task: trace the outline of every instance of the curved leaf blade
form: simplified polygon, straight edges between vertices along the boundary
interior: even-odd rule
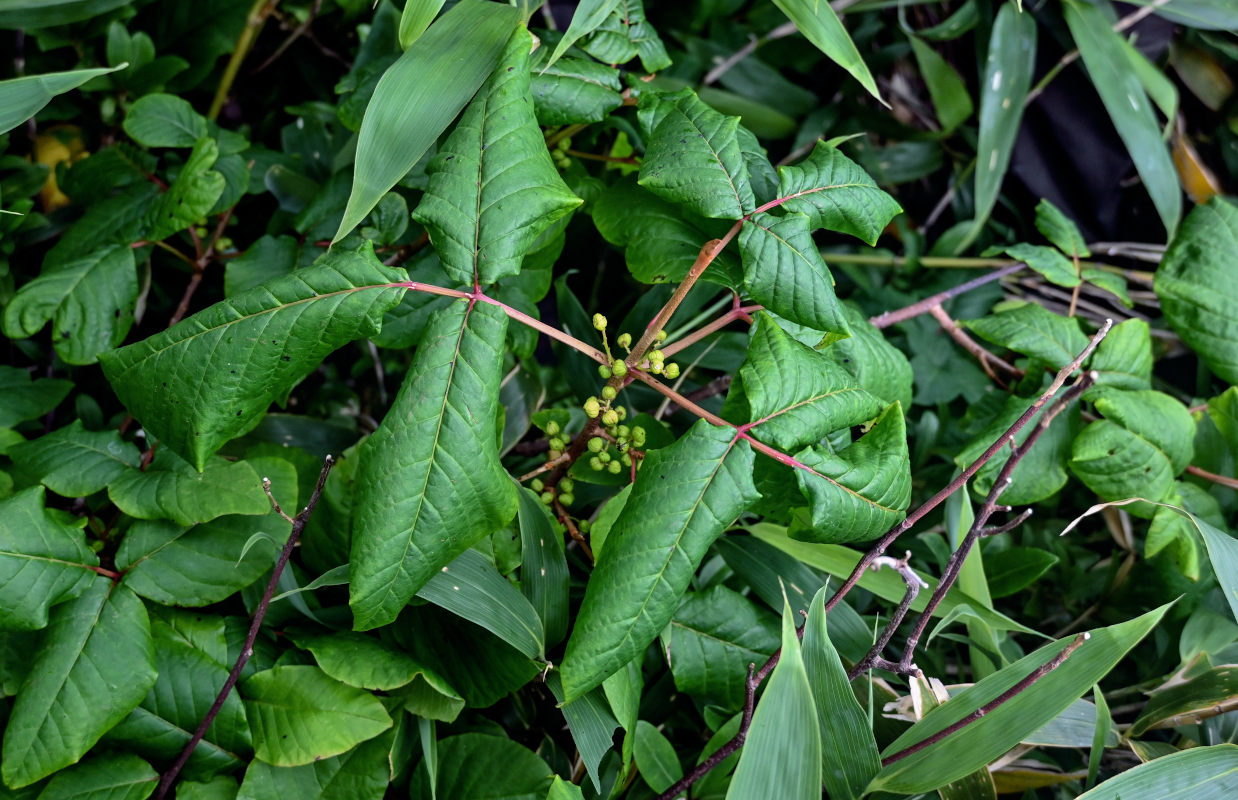
[[[565,696],[569,702],[596,686],[645,650],[668,624],[699,563],[714,540],[758,496],[752,482],[753,453],[748,443],[738,439],[732,429],[715,427],[701,419],[677,443],[649,453],[591,577],[561,666]]]
[[[573,44],[581,38],[591,33],[607,20],[618,5],[619,0],[581,0],[574,12],[568,28],[550,56],[549,61],[543,71],[554,65]]]
[[[488,284],[519,272],[522,259],[545,231],[583,202],[567,188],[553,163],[532,109],[528,58],[533,36],[520,27],[510,38],[488,83],[482,87],[449,137],[427,167],[430,183],[412,217],[425,225],[446,272],[459,283]]]
[[[812,237],[808,218],[802,214],[790,214],[782,218],[761,212],[747,220],[741,229],[739,243],[743,259],[746,286],[752,299],[784,318],[820,331],[848,336],[850,332],[842,306],[834,291],[834,281]]]
[[[338,242],[354,229],[389,190],[412,169],[490,75],[520,18],[520,11],[514,7],[477,0],[464,0],[443,15],[385,72],[375,88],[364,115],[359,133],[352,189],[341,224],[332,241]]]
[[[520,590],[536,610],[542,622],[547,644],[557,644],[566,635],[569,613],[569,575],[562,535],[552,519],[546,507],[531,490],[522,487],[518,492],[518,520],[521,544]]]
[[[774,0],[774,4],[785,13],[807,39],[833,61],[847,71],[877,100],[884,103],[871,73],[830,3],[823,0]]]
[[[779,195],[788,198],[783,205],[789,211],[802,213],[808,216],[813,227],[850,234],[873,246],[886,225],[903,210],[891,196],[879,188],[871,176],[833,146],[819,141],[807,159],[794,166],[779,167]]]
[[[377,333],[384,313],[398,304],[405,291],[403,270],[383,266],[368,248],[353,253],[331,252],[313,266],[277,279],[223,301],[146,340],[99,356],[105,375],[126,407],[141,421],[146,430],[201,471],[209,456],[226,442],[255,428],[272,402],[279,401],[328,354],[349,341]]]
[[[1223,744],[1207,747],[1198,747],[1164,756],[1139,765],[1103,783],[1080,796],[1078,800],[1117,800],[1139,796],[1156,797],[1165,800],[1226,800],[1238,792],[1238,745]]]
[[[357,480],[350,573],[350,601],[357,631],[388,624],[421,587],[457,556],[515,516],[517,505],[515,490],[500,462],[495,427],[507,317],[490,304],[455,303],[432,316],[405,382],[380,428],[362,448]]]
[[[78,87],[95,77],[129,67],[127,63],[111,67],[76,70],[23,77],[0,81],[0,134],[5,133],[35,115],[55,97]],[[0,25],[9,22],[5,27],[23,28],[28,27],[20,23],[14,24],[7,20],[4,12],[0,12]],[[115,1],[113,6],[123,4]],[[19,19],[22,12],[16,11]]]

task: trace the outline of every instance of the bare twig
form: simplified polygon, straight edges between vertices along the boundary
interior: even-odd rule
[[[1233,478],[1206,471],[1193,465],[1188,465],[1185,472],[1228,488],[1238,490],[1238,480]]]
[[[159,784],[153,796],[155,800],[163,800],[221,709],[227,697],[238,681],[241,673],[252,655],[254,645],[263,620],[282,573],[296,545],[318,502],[335,459],[329,454],[324,460],[317,483],[306,505],[293,519],[292,529],[273,569],[272,575],[256,609],[247,635],[237,659],[217,697],[177,759],[161,777]],[[276,503],[274,509],[287,518]],[[269,481],[264,481],[264,489],[269,489]]]
[[[1007,374],[1017,378],[1023,376],[1023,371],[990,352],[967,334],[957,324],[941,306],[937,304],[928,311],[939,323],[948,336],[979,361],[986,374],[996,380],[997,378],[991,367],[998,367]]]
[[[905,307],[870,318],[870,322],[877,328],[885,328],[929,312],[948,300],[984,285],[1011,275],[1023,269],[1026,265],[1021,262],[1004,262],[1004,266],[982,276],[965,282]]]
[[[921,588],[928,588],[928,584],[921,579],[908,564],[911,554],[909,550],[901,561],[884,555],[875,559],[871,565],[874,570],[886,565],[897,571],[903,579],[907,587],[904,597],[876,641],[867,654],[847,672],[848,679],[852,680],[874,667],[879,660],[884,662],[880,655],[905,617]]]

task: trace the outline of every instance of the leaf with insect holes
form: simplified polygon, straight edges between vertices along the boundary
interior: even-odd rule
[[[388,624],[428,581],[480,538],[495,531],[516,516],[516,490],[500,463],[495,426],[507,317],[494,305],[457,303],[435,313],[428,324],[405,381],[379,429],[363,444],[358,470],[350,570],[350,602],[357,631]]]
[[[377,333],[384,313],[398,304],[406,289],[397,283],[407,279],[404,270],[382,266],[368,245],[356,252],[333,250],[312,265],[220,302],[147,340],[101,355],[103,370],[119,398],[150,434],[202,471],[209,457],[226,442],[255,428],[272,402],[284,401],[293,387],[318,366],[324,357],[345,343]]]
[[[430,183],[412,217],[425,224],[445,270],[456,282],[488,284],[519,272],[522,259],[544,231],[583,202],[567,188],[553,163],[534,115],[530,89],[529,58],[532,36],[521,27],[511,37],[491,77],[464,112],[463,117],[426,168]]]
[[[709,546],[758,496],[752,482],[753,453],[748,443],[736,437],[735,431],[700,420],[676,444],[648,452],[630,495],[590,579],[561,667],[565,695],[569,701],[587,692],[643,652],[669,622]]]
[[[779,195],[790,198],[782,205],[787,211],[803,213],[808,216],[813,227],[850,234],[872,245],[887,225],[902,209],[891,196],[879,188],[873,178],[836,148],[820,141],[806,160],[795,165],[779,167]]]

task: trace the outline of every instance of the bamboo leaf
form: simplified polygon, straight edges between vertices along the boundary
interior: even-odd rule
[[[492,305],[455,303],[432,316],[401,390],[379,429],[361,449],[353,523],[350,599],[356,629],[364,630],[392,622],[403,606],[437,573],[471,545],[515,517],[517,505],[515,489],[499,461],[495,423],[507,318]]]
[[[828,143],[819,142],[807,159],[794,166],[779,167],[779,195],[790,198],[782,206],[790,212],[799,212],[808,216],[812,227],[850,234],[872,245],[889,222],[902,211],[896,201],[879,187],[865,171]]]
[[[563,535],[553,521],[546,507],[534,493],[523,488],[518,491],[519,508],[518,515],[522,555],[520,579],[520,590],[536,610],[544,628],[546,644],[556,645],[566,635],[569,611],[569,572],[563,544]]]
[[[359,134],[352,192],[333,242],[339,242],[360,223],[381,198],[412,169],[492,72],[521,16],[518,8],[479,0],[463,0],[442,16],[383,74],[365,111]]]
[[[408,0],[402,12],[398,30],[398,38],[400,47],[406,50],[417,41],[433,21],[444,4],[446,0]]]
[[[75,89],[93,78],[128,67],[127,62],[111,67],[75,70],[14,78],[0,82],[0,134],[6,133],[37,114],[56,96]],[[9,12],[0,9],[0,26],[19,28],[33,27],[18,23],[5,24]],[[114,1],[113,6],[122,4]]]
[[[1121,800],[1138,796],[1155,797],[1165,800],[1228,800],[1238,789],[1238,745],[1223,744],[1207,747],[1197,747],[1167,755],[1137,766],[1107,781],[1080,796],[1078,800]]]
[[[851,333],[842,306],[834,292],[834,281],[812,237],[808,217],[795,212],[782,218],[760,212],[744,222],[740,232],[740,244],[748,293],[751,298],[779,316],[820,331],[846,336]]]
[[[1230,665],[1215,667],[1184,682],[1155,690],[1131,727],[1128,735],[1132,737],[1140,736],[1147,730],[1179,727],[1195,722],[1202,716],[1213,716],[1219,711],[1234,709],[1238,704],[1238,667]]]
[[[715,427],[701,419],[674,445],[648,453],[630,495],[591,577],[561,666],[565,696],[570,701],[591,689],[641,653],[668,624],[697,567],[715,538],[758,496],[752,482],[753,450],[730,429]]]
[[[567,51],[574,44],[581,38],[590,34],[606,21],[619,4],[619,0],[581,0],[574,12],[568,28],[550,56],[549,61],[543,71],[554,65]]]
[[[445,270],[457,283],[488,284],[518,273],[522,259],[546,230],[581,203],[560,179],[535,118],[530,97],[529,58],[532,36],[521,27],[511,36],[489,81],[482,87],[447,140],[428,164],[429,185],[412,217],[426,226]]]
[[[313,266],[277,279],[223,301],[146,340],[102,355],[99,360],[117,395],[149,433],[202,471],[209,456],[226,442],[255,428],[272,402],[284,400],[293,387],[341,344],[378,332],[383,314],[398,304],[405,290],[399,283],[407,277],[402,270],[382,266],[368,247],[358,252],[331,252]]]
[[[822,771],[822,746],[817,706],[794,623],[794,615],[789,606],[783,607],[781,656],[758,704],[727,795],[727,800],[763,800],[774,797],[790,800],[816,800],[821,797]]]
[[[871,73],[830,3],[823,0],[774,0],[774,4],[783,11],[805,37],[832,60],[851,74],[874,97],[884,103]]]

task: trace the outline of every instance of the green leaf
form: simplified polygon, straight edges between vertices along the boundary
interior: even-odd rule
[[[235,800],[335,800],[342,797],[351,800],[381,800],[390,781],[391,739],[387,736],[381,736],[362,743],[340,755],[318,760],[309,764],[293,767],[277,767],[256,759],[250,762]]]
[[[596,686],[645,650],[670,620],[697,567],[715,538],[758,496],[752,482],[753,450],[730,429],[715,427],[701,419],[673,445],[648,453],[629,497],[591,577],[561,666],[565,695],[569,701]]]
[[[885,103],[869,70],[830,3],[819,0],[774,0],[774,4],[786,14],[804,36],[833,61],[851,74],[876,99]]]
[[[740,369],[743,397],[747,403],[752,435],[763,442],[785,450],[793,450],[821,440],[831,432],[869,421],[882,412],[882,405],[877,399],[857,385],[853,377],[829,358],[791,338],[768,314],[760,313],[752,334],[746,359]]]
[[[127,471],[109,486],[109,498],[126,514],[139,519],[168,519],[186,526],[229,514],[256,515],[268,513],[270,505],[263,492],[260,477],[252,465],[245,461],[231,462],[217,456],[205,462],[200,473],[171,451],[158,451],[146,472],[135,470]]]
[[[781,656],[771,675],[755,711],[726,800],[757,800],[776,797],[792,800],[818,800],[821,796],[822,772],[822,744],[817,708],[790,607],[783,608]]]
[[[1166,320],[1188,346],[1195,351],[1211,371],[1228,383],[1238,384],[1238,282],[1233,261],[1228,255],[1238,247],[1238,205],[1215,197],[1205,205],[1197,206],[1186,218],[1171,242],[1155,274],[1154,287]]]
[[[1209,400],[1207,404],[1207,413],[1234,455],[1238,456],[1238,387],[1232,386],[1223,393]]]
[[[277,279],[223,301],[146,340],[100,356],[104,372],[123,404],[141,421],[146,430],[201,471],[209,456],[226,442],[255,428],[272,402],[281,401],[328,354],[349,341],[377,333],[383,314],[398,303],[405,290],[399,283],[407,277],[402,270],[382,266],[368,247],[358,252],[331,251],[314,266]]]
[[[147,147],[194,147],[197,142],[207,135],[206,119],[195,111],[190,103],[175,95],[155,93],[147,95],[137,100],[130,108],[123,123],[124,131],[138,143]]]
[[[582,58],[566,58],[548,67],[541,63],[545,60],[540,58],[534,63],[530,89],[538,122],[544,125],[560,125],[599,122],[622,104],[621,85],[618,72],[615,68]],[[540,49],[536,55],[545,54]]]
[[[1074,440],[1069,465],[1071,470],[1090,489],[1104,500],[1115,500],[1144,495],[1158,499],[1167,498],[1173,487],[1175,473],[1167,455],[1153,443],[1109,420],[1100,420],[1087,426]],[[1128,509],[1132,515],[1146,518],[1153,517],[1154,509],[1142,502]]]
[[[1107,336],[1100,343],[1089,360],[1089,368],[1098,372],[1097,381],[1085,396],[1090,398],[1101,387],[1134,390],[1150,390],[1153,362],[1150,328],[1147,322],[1137,319],[1128,319],[1112,327]]]
[[[611,751],[614,731],[620,726],[610,709],[606,697],[600,686],[569,703],[562,703],[563,695],[559,673],[552,672],[546,675],[546,682],[557,700],[582,761],[593,783],[595,791],[601,792],[599,765],[606,754]]]
[[[1057,564],[1059,557],[1045,550],[1027,547],[1011,547],[1007,549],[985,554],[984,565],[990,596],[994,598],[1005,597],[1016,593],[1033,583]]]
[[[917,36],[908,36],[921,75],[928,89],[943,135],[949,134],[970,117],[974,111],[974,105],[965,83],[955,68],[933,48]]]
[[[377,84],[365,112],[359,134],[352,190],[341,223],[332,241],[339,242],[360,223],[383,196],[412,169],[492,73],[521,16],[517,8],[479,0],[463,0],[438,19],[384,74]]]
[[[851,333],[850,337],[829,343],[821,352],[848,371],[863,388],[887,404],[898,402],[906,409],[911,407],[914,375],[911,365],[904,353],[887,341],[880,329],[876,328],[861,311],[849,304],[844,306],[845,318]]]
[[[1131,66],[1120,35],[1114,31],[1100,7],[1070,0],[1064,6],[1065,18],[1091,79],[1153,202],[1169,237],[1173,237],[1181,216],[1181,189],[1176,171],[1150,103],[1137,74]]]
[[[308,650],[313,654],[318,665],[327,675],[350,686],[364,689],[389,691],[407,685],[424,672],[424,668],[406,653],[390,644],[374,637],[345,631],[328,635],[291,637],[297,646]]]
[[[1058,715],[1096,683],[1156,625],[1170,606],[1166,605],[1126,622],[1089,632],[1088,638],[1065,662],[1001,705],[987,711],[979,720],[914,753],[888,764],[867,788],[871,791],[879,790],[909,794],[930,791],[985,766]],[[926,715],[886,748],[882,759],[888,758],[934,735],[990,703],[1060,653],[1071,642],[1066,638],[1045,646],[966,689]]]
[[[1194,457],[1195,421],[1185,406],[1173,397],[1153,390],[1105,390],[1094,399],[1094,406],[1102,415],[1157,446],[1169,460],[1175,475],[1180,474]]]
[[[486,285],[519,272],[521,260],[545,231],[583,202],[567,188],[554,165],[533,112],[529,94],[529,53],[532,36],[522,28],[512,35],[488,83],[482,87],[447,140],[428,164],[429,185],[412,217],[426,226],[446,273],[457,282]]]
[[[48,378],[33,380],[28,370],[0,365],[0,428],[10,428],[23,421],[33,419],[50,412],[67,396],[74,385],[72,381]]]
[[[1231,707],[1238,696],[1238,666],[1227,665],[1213,668],[1186,681],[1154,690],[1152,695],[1131,727],[1128,736],[1136,737],[1149,730],[1186,726],[1212,715],[1219,709]]]
[[[148,617],[139,599],[126,587],[116,587],[100,576],[78,598],[55,608],[41,648],[32,655],[32,666],[13,704],[4,735],[2,773],[5,785],[21,788],[79,760],[104,734],[137,707],[156,680],[153,648]]]
[[[839,656],[827,633],[827,617],[824,607],[826,588],[822,587],[812,602],[803,637],[803,660],[816,708],[826,712],[817,714],[820,729],[822,776],[829,797],[847,800],[861,797],[865,786],[882,769],[877,746],[867,713],[858,701]]]
[[[619,4],[619,0],[581,0],[574,12],[567,30],[555,48],[544,71],[547,70],[559,60],[569,48],[581,38],[593,32],[608,19]]]
[[[584,42],[580,44],[581,48],[600,61],[609,64],[624,64],[638,56],[645,71],[652,73],[666,69],[672,62],[658,34],[647,21],[642,0],[620,0],[612,8],[610,13]]]
[[[1162,800],[1228,800],[1238,789],[1238,745],[1223,744],[1207,747],[1197,747],[1167,755],[1137,766],[1110,779],[1080,796],[1078,800],[1119,800],[1141,796],[1158,798]]]
[[[98,559],[88,546],[81,529],[66,524],[44,509],[44,489],[40,486],[26,489],[0,502],[0,629],[17,630],[33,630],[47,627],[49,607],[78,596],[93,582],[94,575],[87,567],[98,566]]]
[[[400,20],[398,32],[399,45],[405,51],[417,41],[433,21],[444,4],[446,0],[408,0],[403,9]]]
[[[536,610],[545,631],[545,640],[548,645],[557,644],[566,635],[569,611],[569,574],[563,543],[563,535],[556,526],[546,507],[532,491],[522,488],[518,491],[519,510],[518,514],[521,548],[520,590]]]
[[[253,733],[255,756],[273,766],[298,766],[343,753],[390,728],[393,723],[380,701],[368,692],[351,687],[332,679],[315,666],[281,666],[254,674],[240,686]]]
[[[1077,412],[1069,408],[1060,419],[1054,421],[1015,468],[1011,475],[1012,481],[998,499],[1005,505],[1023,505],[1039,502],[1055,495],[1068,481],[1067,463],[1072,439],[1072,419],[1077,419]],[[966,469],[1009,429],[1012,424],[1030,408],[1035,399],[1010,395],[1005,398],[995,416],[954,456],[954,463],[961,469]],[[1009,450],[1003,450],[981,467],[973,481],[974,490],[981,495],[989,492],[1009,457]],[[1047,406],[1036,413],[1013,437],[1017,445],[1023,444],[1047,411]]]
[[[583,792],[580,787],[575,784],[571,783],[556,775],[545,800],[584,800]]]
[[[847,336],[850,332],[842,306],[834,292],[834,281],[812,237],[808,217],[794,212],[782,218],[760,212],[744,222],[740,232],[740,244],[748,293],[751,298],[779,316],[820,331]]]
[[[180,640],[160,636],[155,638],[155,662],[158,678],[139,706],[107,734],[108,741],[127,744],[140,754],[157,761],[171,761],[179,755],[216,699],[219,689],[226,681],[230,670],[203,652]],[[239,695],[230,693],[188,761],[189,770],[208,774],[238,768],[250,751],[251,739],[244,706]]]
[[[490,631],[505,642],[532,659],[544,659],[545,645],[541,621],[531,603],[478,551],[469,549],[463,552],[448,565],[436,571],[417,592],[418,596]]]
[[[174,180],[165,193],[159,195],[150,212],[148,238],[151,242],[161,240],[193,225],[212,210],[226,187],[226,179],[223,174],[211,169],[218,157],[219,147],[214,139],[204,137],[198,141]]]
[[[99,354],[118,346],[123,340],[134,320],[133,313],[139,290],[133,249],[127,245],[109,245],[74,260],[46,264],[40,276],[23,286],[4,309],[4,334],[16,340],[32,336],[54,319],[52,340],[58,355],[69,364],[90,364],[95,362]]]
[[[70,91],[92,79],[128,67],[126,63],[111,67],[76,70],[15,78],[0,82],[0,134],[6,133],[37,114],[57,95]],[[24,28],[28,25],[11,23],[11,16],[15,10],[6,9],[0,10],[0,28]],[[113,1],[112,6],[121,4]]]
[[[1077,225],[1059,209],[1046,199],[1041,199],[1036,207],[1035,225],[1038,231],[1064,254],[1086,259],[1092,255]]]
[[[635,734],[634,754],[636,766],[645,782],[654,792],[662,793],[683,776],[683,769],[673,745],[657,728],[647,721],[642,720],[637,723]]]
[[[872,539],[890,529],[906,515],[911,495],[911,474],[905,427],[901,406],[895,404],[887,408],[864,436],[839,453],[822,446],[812,446],[796,454],[795,459],[805,467],[796,469],[796,478],[801,490],[811,503],[812,530],[795,532],[796,538],[826,543],[843,543]]]
[[[225,775],[219,775],[208,781],[181,780],[177,785],[176,800],[237,800],[238,787],[235,779]]]
[[[704,103],[688,88],[677,93],[669,95],[646,92],[641,94],[641,112],[651,115],[645,158],[641,162],[639,184],[663,198],[683,205],[704,217],[737,220],[755,208],[755,200],[738,137],[739,118],[721,114]]]
[[[794,166],[779,167],[779,195],[791,198],[782,205],[788,212],[799,212],[808,216],[813,227],[850,234],[873,246],[886,225],[903,210],[892,197],[878,187],[874,180],[857,165],[829,143],[818,142],[807,159]]]
[[[0,29],[35,29],[52,26],[59,26],[74,22],[79,22],[115,9],[126,4],[125,0],[9,0],[0,11]]]
[[[1067,366],[1087,345],[1089,340],[1080,328],[1077,319],[1059,316],[1035,303],[1024,303],[1016,306],[1003,308],[981,319],[967,320],[960,323],[973,331],[984,340],[1043,361],[1057,369]]]
[[[748,663],[762,664],[779,646],[775,616],[731,589],[720,585],[699,593],[691,593],[676,611],[664,638],[667,642],[668,660],[676,688],[700,701],[716,704],[732,711],[739,711],[744,701]]]
[[[1056,249],[1046,246],[1021,243],[1005,248],[1005,253],[1012,258],[1022,262],[1054,284],[1070,288],[1077,286],[1082,282],[1073,262]]]
[[[434,313],[400,391],[379,430],[361,448],[353,526],[350,599],[356,629],[363,630],[390,623],[418,590],[472,544],[514,518],[517,506],[516,492],[499,460],[495,422],[507,319],[503,312],[490,304],[456,304]]]
[[[983,80],[981,86],[975,184],[975,216],[963,239],[955,249],[960,252],[977,237],[991,213],[1009,164],[1035,65],[1037,24],[1031,12],[1022,12],[1010,3],[1002,3],[994,22],[989,42]]]
[[[138,468],[141,458],[140,450],[132,443],[124,441],[118,432],[113,430],[95,432],[86,430],[79,418],[66,426],[34,440],[13,446],[8,451],[9,457],[51,490],[65,497],[76,497],[90,495],[105,488],[131,468]]]
[[[1238,28],[1238,11],[1226,0],[1178,0],[1171,5],[1155,7],[1154,13],[1167,19],[1198,29],[1228,31]],[[1142,6],[1156,6],[1154,0],[1131,0],[1132,4]]]
[[[143,800],[153,792],[159,779],[159,774],[146,762],[134,755],[128,754],[114,754],[90,759],[57,773],[46,785],[38,796],[42,800]]]
[[[438,741],[438,771],[436,784],[437,798],[469,798],[473,800],[544,800],[552,781],[553,772],[542,759],[517,743],[506,738],[475,733],[467,733]],[[418,767],[410,782],[411,800],[428,800],[435,795],[431,790],[424,760]]]

